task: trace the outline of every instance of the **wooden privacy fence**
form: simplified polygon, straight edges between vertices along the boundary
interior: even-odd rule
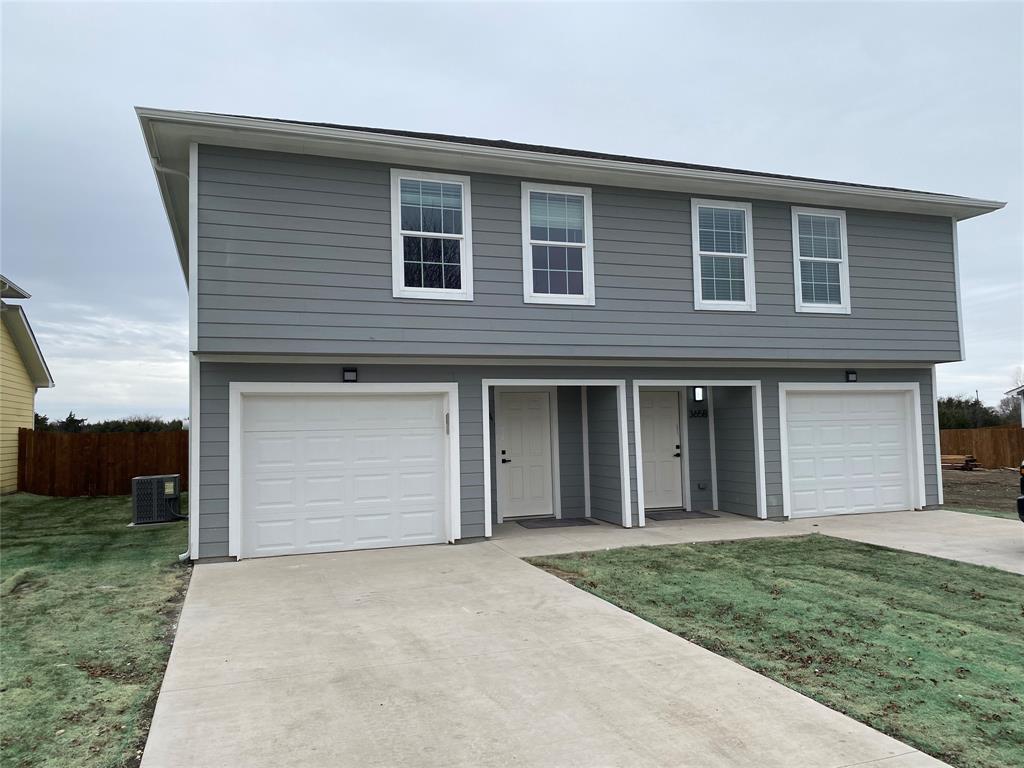
[[[940,430],[941,454],[946,455],[973,455],[981,466],[989,468],[1006,467],[1016,468],[1024,458],[1024,428],[1013,426],[999,426],[971,429],[948,429]]]
[[[131,493],[131,478],[135,476],[161,474],[181,474],[181,490],[188,489],[188,432],[183,430],[145,433],[72,433],[42,432],[21,428],[18,437],[18,490],[41,495],[66,497],[85,496],[127,495]]]

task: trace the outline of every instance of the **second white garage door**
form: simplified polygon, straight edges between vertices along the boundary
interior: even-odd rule
[[[250,557],[424,544],[445,542],[446,454],[444,399],[441,395],[245,395],[242,404],[242,477],[241,556]]]
[[[911,395],[903,391],[852,391],[848,392],[783,392],[785,399],[786,460],[788,467],[788,508],[792,517],[913,509],[917,468],[914,453],[916,441],[912,438]]]

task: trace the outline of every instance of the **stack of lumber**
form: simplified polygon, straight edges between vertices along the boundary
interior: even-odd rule
[[[941,460],[943,469],[951,469],[971,471],[978,467],[979,463],[973,455],[942,455]]]

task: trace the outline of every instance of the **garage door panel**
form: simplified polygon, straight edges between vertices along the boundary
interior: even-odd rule
[[[904,509],[912,507],[910,449],[911,451],[909,400],[904,394],[877,392],[788,392],[786,396],[786,425],[790,515],[804,516]]]
[[[441,396],[263,396],[246,397],[243,407],[243,437],[242,554],[254,556],[327,551],[441,542],[445,540],[446,472],[443,402]]]

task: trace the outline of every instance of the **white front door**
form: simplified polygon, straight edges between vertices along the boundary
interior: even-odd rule
[[[681,395],[676,391],[641,391],[639,396],[644,490],[644,506],[648,509],[682,507],[682,474],[679,403]]]
[[[913,508],[911,481],[915,474],[911,448],[910,398],[903,392],[852,391],[848,392],[791,392],[786,395],[786,429],[789,488],[788,506],[792,517],[903,510]]]
[[[242,467],[241,556],[254,557],[436,543],[446,541],[444,518],[446,500],[445,407],[441,395],[252,395],[242,398]]]
[[[496,474],[498,511],[503,519],[518,517],[550,515],[554,514],[552,468],[551,414],[550,394],[545,391],[497,391],[495,395]]]

